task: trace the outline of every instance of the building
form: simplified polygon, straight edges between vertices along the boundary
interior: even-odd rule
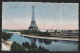
[[[34,30],[39,31],[38,27],[37,27],[34,15],[34,6],[32,6],[32,17],[31,26],[30,24],[29,30]]]
[[[63,30],[62,32],[61,30],[61,35],[78,35],[78,30]]]
[[[48,30],[49,33],[51,33],[51,36],[60,35],[69,35],[71,36],[76,35],[74,36],[78,35],[79,30]]]

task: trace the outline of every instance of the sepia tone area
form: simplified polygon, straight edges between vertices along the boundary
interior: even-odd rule
[[[78,44],[79,38],[78,31],[79,33],[78,22],[78,3],[46,3],[38,2],[40,3],[36,2],[3,2],[2,9],[3,10],[2,17],[2,38],[1,36],[2,44],[2,51],[44,51],[48,52],[53,51],[78,51]]]

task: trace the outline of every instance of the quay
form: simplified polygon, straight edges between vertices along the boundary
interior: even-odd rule
[[[75,38],[70,38],[58,37],[48,37],[36,36],[28,35],[22,34],[19,32],[7,32],[9,33],[18,34],[22,36],[34,38],[44,39],[55,40],[62,40],[75,41],[79,41],[79,37]]]

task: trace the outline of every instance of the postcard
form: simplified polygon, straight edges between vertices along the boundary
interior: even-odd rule
[[[19,2],[2,2],[2,34],[1,41],[2,39],[1,45],[2,43],[1,51],[48,51],[46,52],[55,51],[67,51],[71,52],[71,51],[73,52],[78,51],[78,47],[79,35],[78,36],[79,30],[79,11],[78,13],[79,8],[79,4],[77,3],[59,3],[51,2],[53,3],[47,2]]]

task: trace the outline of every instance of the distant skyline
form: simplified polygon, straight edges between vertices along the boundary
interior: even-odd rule
[[[28,29],[31,23],[32,17],[32,8],[33,4],[35,8],[34,7],[34,12],[35,16],[34,14],[36,22],[36,23],[39,29],[54,29],[55,30],[59,29],[66,30],[64,29],[69,30],[78,30],[79,29],[78,24],[79,24],[78,17],[78,8],[79,4],[77,3],[51,3],[45,2],[47,3],[37,2],[3,2],[2,5],[2,29]]]

